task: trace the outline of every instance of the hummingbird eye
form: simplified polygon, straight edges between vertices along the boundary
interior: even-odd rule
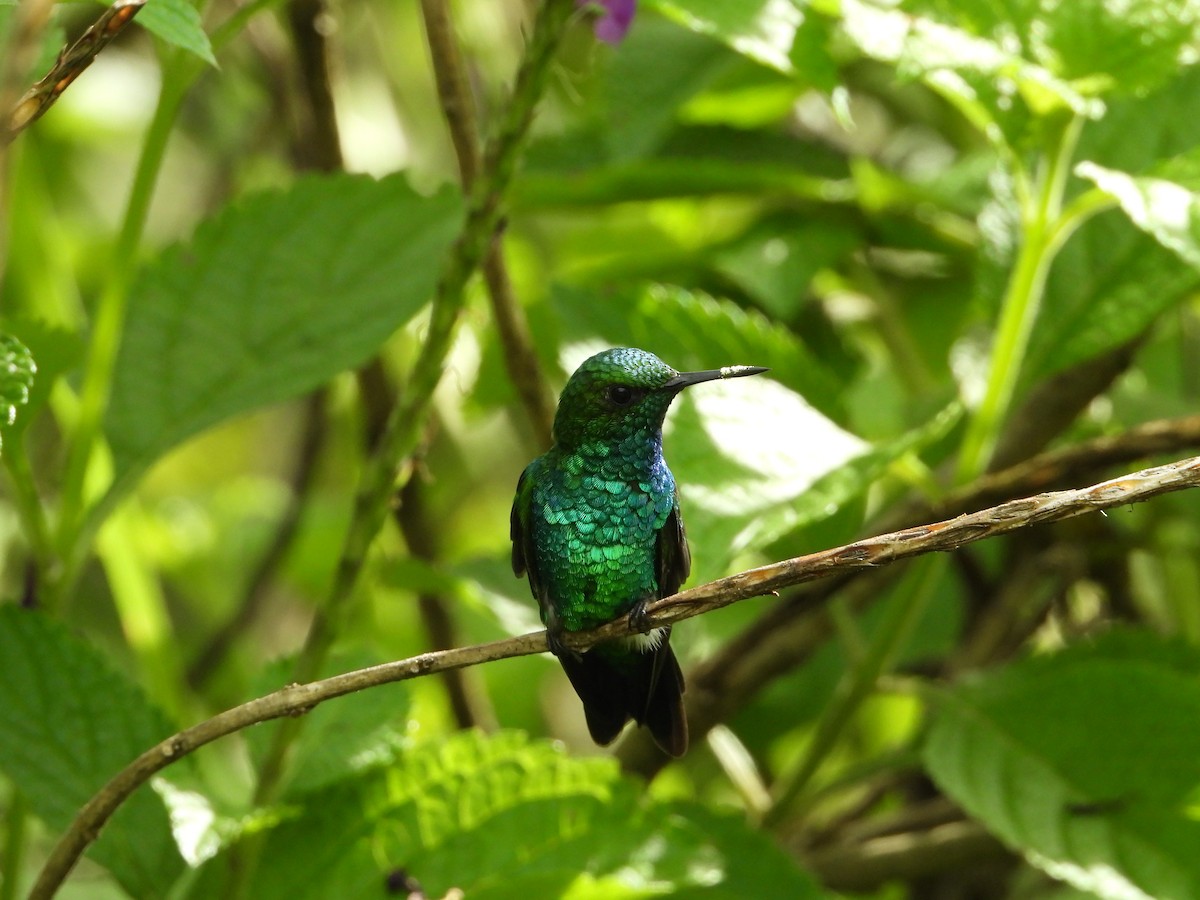
[[[609,385],[605,395],[609,401],[615,405],[621,407],[627,406],[634,401],[636,394],[635,390],[628,386],[621,384]]]

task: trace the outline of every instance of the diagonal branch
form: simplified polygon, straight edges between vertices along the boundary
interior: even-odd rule
[[[743,572],[665,598],[648,606],[647,629],[673,623],[792,585],[858,570],[875,568],[929,553],[953,550],[976,541],[1028,527],[1139,502],[1169,492],[1200,486],[1200,456],[1121,476],[1083,489],[1052,492],[1015,500],[945,521],[906,529]],[[347,673],[306,684],[294,684],[221,713],[158,743],[120,772],[82,808],[51,853],[31,893],[30,900],[50,900],[85,850],[119,806],[154,774],[199,747],[262,721],[305,713],[321,702],[371,687],[496,660],[547,651],[545,632],[537,632],[480,645],[434,652]],[[622,618],[593,630],[567,635],[565,643],[580,650],[598,641],[630,633],[628,621]]]
[[[78,40],[63,49],[51,70],[22,96],[10,113],[7,127],[0,128],[0,141],[9,142],[21,131],[42,116],[80,74],[89,67],[96,57],[132,20],[147,0],[118,0],[97,19]]]

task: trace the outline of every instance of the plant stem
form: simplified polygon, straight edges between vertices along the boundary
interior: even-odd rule
[[[29,819],[27,802],[17,786],[12,784],[9,805],[5,819],[5,836],[3,854],[0,858],[4,864],[0,876],[0,900],[16,900],[21,873]]]
[[[111,383],[124,325],[128,293],[149,208],[174,122],[193,76],[194,67],[181,60],[179,50],[171,56],[175,64],[166,67],[155,111],[142,146],[120,232],[114,245],[108,280],[99,300],[93,322],[89,352],[83,378],[78,417],[71,434],[60,511],[58,549],[64,563],[63,571],[47,592],[47,606],[55,610],[71,592],[87,555],[92,535],[99,522],[85,520],[96,449],[110,393]]]
[[[471,189],[466,222],[450,253],[435,290],[427,335],[415,364],[405,397],[393,407],[375,451],[366,462],[332,588],[324,604],[316,613],[291,677],[298,683],[315,679],[337,634],[373,540],[386,519],[398,477],[405,470],[419,442],[434,390],[440,381],[462,307],[466,284],[487,252],[499,218],[500,201],[510,183],[538,101],[544,89],[552,59],[575,9],[571,0],[546,0],[538,15],[505,117],[484,161],[483,170]],[[275,798],[282,778],[286,755],[300,728],[300,719],[289,719],[277,728],[261,769],[254,802],[267,804]]]
[[[546,389],[528,322],[516,297],[503,255],[502,233],[498,230],[488,245],[483,262],[483,274],[509,378],[516,390],[539,445],[549,447],[554,414],[554,404]],[[461,183],[468,192],[478,177],[482,163],[476,118],[468,77],[455,36],[447,0],[422,0],[421,5],[438,93],[457,157]]]
[[[926,556],[916,564],[894,602],[888,607],[860,661],[839,683],[831,701],[818,720],[812,740],[795,770],[776,785],[771,805],[764,818],[766,825],[777,824],[796,797],[801,794],[836,743],[864,700],[872,693],[879,677],[891,666],[923,613],[945,568],[945,557]]]
[[[1056,135],[1042,175],[1036,199],[1022,210],[1023,237],[1021,247],[1002,304],[1001,315],[992,355],[984,398],[968,424],[957,466],[956,481],[961,485],[985,471],[1012,400],[1027,348],[1030,334],[1039,309],[1050,265],[1061,241],[1058,225],[1061,219],[1061,205],[1071,161],[1083,122],[1081,116],[1073,115]]]

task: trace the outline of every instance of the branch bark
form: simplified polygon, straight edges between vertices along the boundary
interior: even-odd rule
[[[1018,529],[1144,501],[1165,493],[1200,486],[1200,456],[1129,474],[1081,489],[1055,492],[1014,500],[949,520],[913,527],[743,572],[662,599],[648,606],[646,628],[670,624],[788,586],[843,573],[877,568],[927,553],[947,551]],[[81,809],[48,858],[31,893],[30,900],[52,898],[82,854],[120,805],[154,774],[199,747],[254,724],[277,718],[301,715],[326,700],[371,687],[444,671],[548,650],[544,631],[468,647],[432,652],[304,684],[294,684],[231,709],[168,738],[143,753],[119,773]],[[566,635],[567,645],[583,650],[598,641],[630,633],[628,619],[622,618],[593,630]]]

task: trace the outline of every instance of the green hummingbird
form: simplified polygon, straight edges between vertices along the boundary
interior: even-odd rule
[[[591,356],[573,374],[561,394],[553,426],[553,447],[526,467],[519,479],[511,514],[512,566],[518,578],[526,573],[553,651],[583,703],[590,735],[601,746],[612,742],[630,719],[649,728],[656,745],[675,758],[684,754],[689,743],[682,701],[685,680],[669,644],[669,626],[601,643],[581,653],[564,646],[563,633],[589,629],[627,614],[633,630],[644,631],[647,603],[675,593],[688,576],[691,563],[675,482],[662,454],[662,424],[671,402],[685,387],[711,380],[759,374],[767,369],[745,365],[682,374],[644,350],[617,347]]]

